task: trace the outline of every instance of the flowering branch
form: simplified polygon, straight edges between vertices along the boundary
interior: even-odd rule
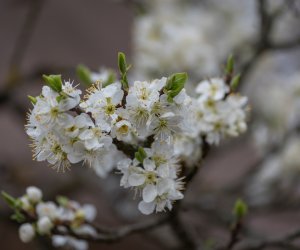
[[[268,51],[277,50],[282,50],[293,49],[300,46],[300,37],[297,37],[290,41],[280,42],[275,42],[271,40],[271,36],[275,26],[277,20],[281,15],[287,8],[289,3],[285,3],[277,9],[278,10],[271,14],[268,11],[268,0],[257,0],[257,11],[260,21],[260,26],[258,39],[253,46],[253,52],[251,57],[245,63],[241,65],[241,76],[240,83],[241,81],[240,88],[242,84],[244,84],[245,80],[252,69],[256,64],[264,53]]]
[[[81,99],[81,91],[69,81],[63,82],[61,75],[42,75],[47,85],[43,87],[41,95],[28,97],[34,106],[28,116],[26,131],[33,142],[34,158],[40,161],[47,161],[58,171],[70,170],[73,164],[80,162],[89,164],[100,177],[104,178],[115,166],[122,175],[120,185],[126,188],[132,187],[142,198],[137,208],[145,215],[170,210],[169,215],[149,222],[129,226],[115,230],[103,230],[92,225],[88,213],[77,203],[64,198],[57,201],[58,206],[52,202],[41,202],[41,191],[31,187],[25,196],[15,199],[6,194],[3,195],[15,210],[14,218],[20,222],[26,222],[20,226],[20,238],[26,243],[37,233],[41,235],[52,235],[53,245],[63,242],[68,245],[87,244],[84,240],[107,242],[116,241],[132,233],[147,230],[168,222],[185,247],[196,248],[196,244],[180,219],[179,212],[184,193],[183,191],[193,179],[199,169],[199,165],[206,156],[211,145],[216,145],[225,137],[237,136],[246,130],[246,108],[247,98],[235,94],[234,90],[239,81],[234,74],[233,59],[228,60],[227,77],[210,79],[199,83],[196,89],[197,97],[190,97],[183,88],[187,78],[187,73],[178,73],[149,82],[136,81],[130,85],[127,76],[130,68],[123,53],[119,53],[118,64],[121,76],[120,81],[104,81],[101,75],[93,75],[88,69],[81,67],[79,71],[86,82],[96,81],[87,90],[87,94]],[[184,147],[191,149],[188,153]]]

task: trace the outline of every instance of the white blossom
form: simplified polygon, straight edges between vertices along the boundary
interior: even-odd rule
[[[31,241],[35,236],[35,231],[33,226],[31,226],[33,225],[29,223],[26,223],[22,224],[19,228],[19,236],[22,242],[27,243]]]
[[[49,234],[52,228],[53,228],[53,224],[49,218],[49,217],[44,216],[40,218],[37,222],[37,229],[40,234]]]
[[[39,202],[42,198],[42,193],[40,189],[36,187],[32,186],[26,189],[26,193],[28,198],[31,202],[35,203]]]

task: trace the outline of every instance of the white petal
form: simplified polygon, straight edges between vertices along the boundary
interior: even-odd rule
[[[82,159],[83,161],[83,155],[79,155],[70,153],[71,154],[67,154],[67,157],[70,162],[70,163],[74,164],[80,162]]]
[[[152,184],[148,184],[143,190],[143,199],[144,201],[150,203],[148,202],[152,202],[155,199],[157,195],[157,191],[156,186],[155,186]]]
[[[146,178],[143,174],[133,173],[129,175],[128,181],[131,186],[139,186],[143,184],[144,184]]]
[[[98,139],[94,137],[95,138],[90,139],[85,141],[85,145],[88,150],[95,149],[101,147],[102,144],[99,143]]]
[[[153,161],[149,159],[145,159],[143,162],[143,167],[144,165],[145,170],[150,171],[154,171],[156,167],[154,161]]]
[[[148,215],[152,213],[153,213],[153,212],[155,208],[155,203],[153,202],[147,203],[143,201],[141,201],[138,205],[138,210],[139,208],[140,212],[146,215]]]

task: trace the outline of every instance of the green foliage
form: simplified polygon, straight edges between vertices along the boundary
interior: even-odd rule
[[[21,209],[22,203],[20,199],[17,199],[13,197],[7,193],[3,191],[1,193],[3,198],[8,205],[13,209],[14,209],[14,213],[10,218],[13,220],[18,222],[19,223],[23,223],[26,219],[24,215],[22,214]]]
[[[18,222],[19,223],[23,223],[26,219],[24,215],[18,210],[15,210],[15,212],[10,218],[13,220]]]
[[[144,159],[148,156],[147,155],[143,148],[141,147],[140,146],[138,150],[135,154],[135,158],[140,162],[143,163]]]
[[[247,216],[248,211],[248,207],[246,203],[243,200],[239,199],[235,202],[235,203],[233,211],[233,213],[236,219],[238,220],[242,219],[246,214]]]
[[[185,83],[187,79],[188,78],[187,73],[183,72],[184,73],[176,73],[172,75],[168,78],[167,83],[165,87],[165,91],[167,94],[169,103],[170,102],[172,102],[174,97],[176,97],[184,87]]]
[[[227,60],[225,71],[226,71],[226,74],[232,74],[234,71],[234,60],[233,55],[230,55]]]
[[[114,71],[113,70],[109,70],[109,76],[106,82],[103,83],[103,87],[105,87],[115,82],[116,80],[116,75]]]
[[[128,71],[131,67],[131,65],[127,66],[126,59],[126,57],[124,53],[120,52],[118,54],[118,65],[121,76],[121,82],[123,87],[125,91],[128,91],[129,87],[129,85],[127,77],[127,73]]]
[[[126,68],[127,70],[126,61],[126,57],[124,53],[120,52],[118,54],[118,66],[121,74],[126,74]]]
[[[30,100],[33,105],[35,105],[37,103],[37,99],[35,97],[28,95],[28,99]]]
[[[230,86],[233,91],[236,90],[240,82],[241,75],[240,74],[236,74],[238,75],[235,75],[231,81]]]
[[[56,199],[57,203],[60,205],[65,207],[69,203],[69,199],[67,197],[63,196],[57,196]]]
[[[91,70],[90,72],[89,68],[82,64],[81,64],[79,65],[78,65],[76,69],[76,73],[78,77],[81,81],[83,83],[88,86],[90,86],[92,84],[91,75]]]
[[[12,208],[14,209],[18,207],[20,205],[20,201],[17,199],[16,199],[7,193],[3,191],[2,190],[1,194],[6,203]]]
[[[46,76],[48,75],[43,75],[43,77],[44,81],[48,84],[51,89],[59,93],[62,91],[62,82],[61,75],[52,75]]]

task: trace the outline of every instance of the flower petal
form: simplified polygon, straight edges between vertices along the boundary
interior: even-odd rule
[[[150,202],[151,202],[155,199],[157,195],[157,191],[156,186],[155,186],[152,184],[148,184],[143,190],[143,199],[144,201],[149,203]]]
[[[129,175],[128,181],[131,186],[139,186],[143,184],[144,184],[146,178],[143,174],[133,173]]]
[[[154,212],[155,207],[155,203],[153,202],[147,203],[143,201],[141,201],[138,205],[138,210],[139,208],[140,212],[146,215],[148,215]]]

